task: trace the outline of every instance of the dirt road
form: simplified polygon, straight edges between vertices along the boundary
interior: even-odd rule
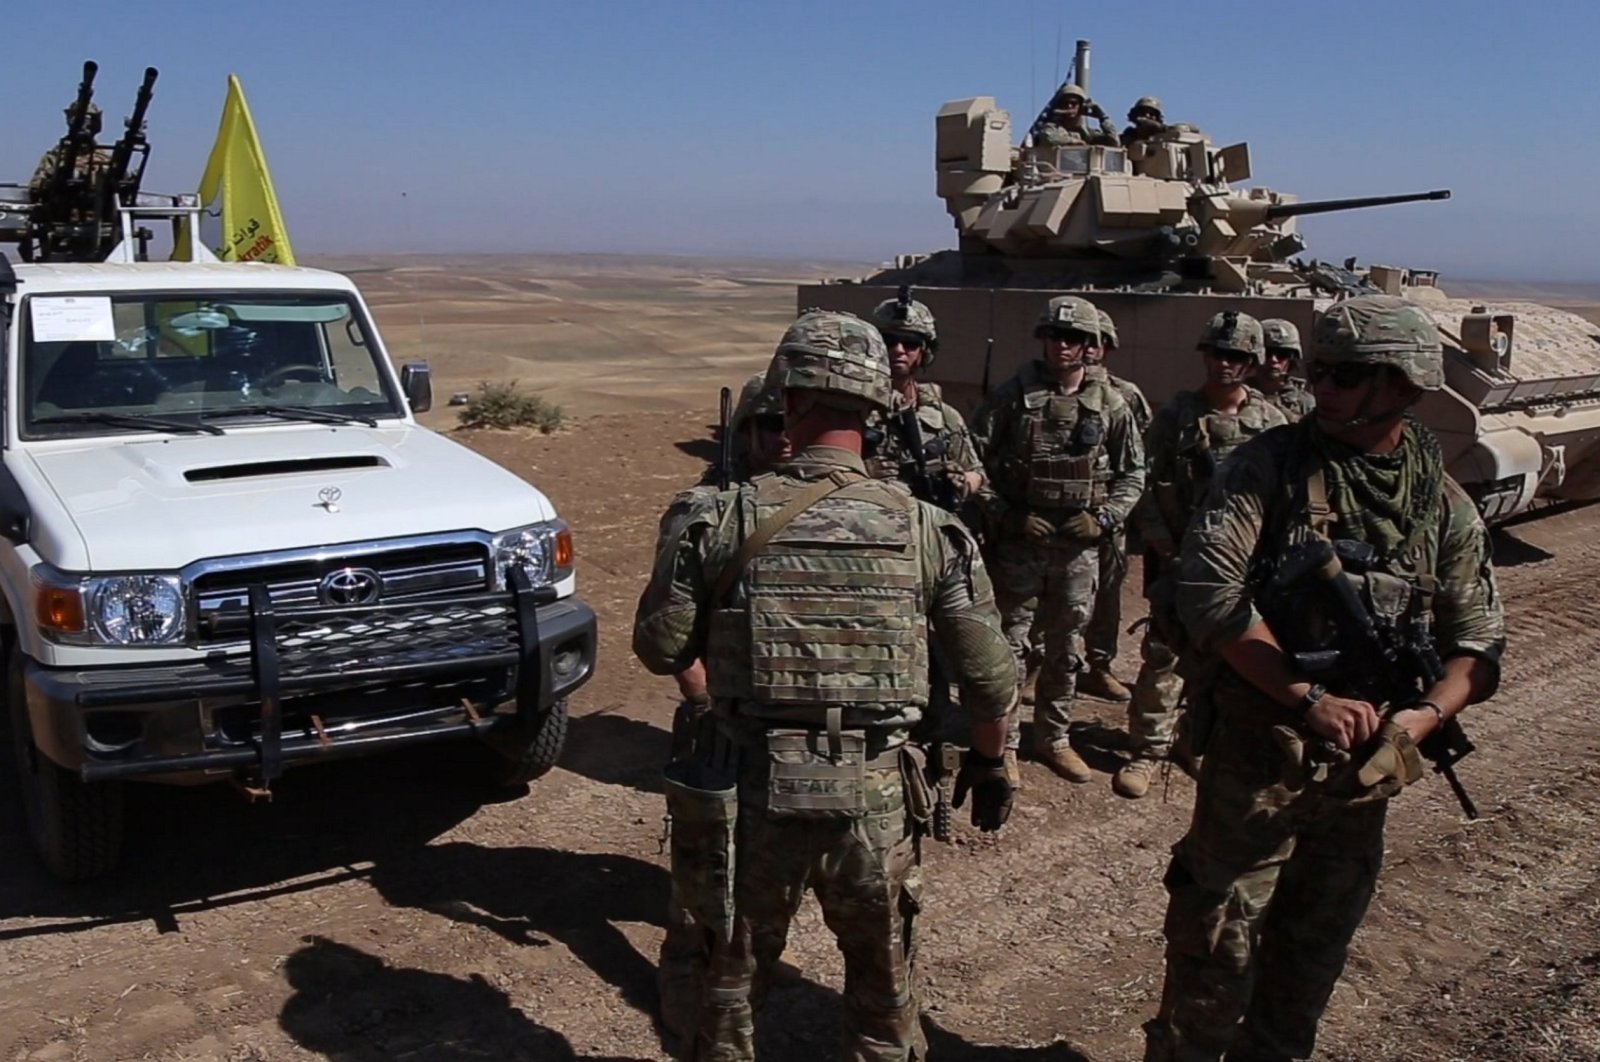
[[[291,773],[273,805],[249,806],[227,788],[136,793],[127,871],[83,888],[54,887],[30,859],[12,793],[0,798],[0,1059],[660,1059],[668,1056],[652,1024],[653,962],[666,890],[657,775],[673,700],[669,684],[645,675],[627,653],[627,631],[661,502],[696,473],[708,449],[705,411],[643,418],[594,416],[553,437],[482,436],[468,441],[545,488],[577,529],[582,592],[602,615],[601,673],[580,696],[564,766],[518,798],[487,803],[472,749]],[[1502,693],[1468,720],[1480,750],[1461,770],[1486,814],[1476,825],[1462,821],[1446,788],[1433,778],[1407,792],[1393,810],[1387,873],[1325,1028],[1324,1051],[1337,1059],[1600,1059],[1600,742],[1591,707],[1600,697],[1593,572],[1600,569],[1600,513],[1591,508],[1523,525],[1500,540],[1501,586],[1510,607],[1511,646]],[[931,846],[925,1001],[937,1060],[1136,1059],[1160,982],[1161,869],[1189,811],[1193,788],[1180,775],[1141,803],[1116,799],[1105,776],[1072,788],[1027,763],[1019,813],[998,840],[962,829],[954,846]],[[769,1059],[831,1058],[841,966],[812,906],[798,921],[762,1033]],[[1119,723],[1114,706],[1084,700],[1081,717]]]

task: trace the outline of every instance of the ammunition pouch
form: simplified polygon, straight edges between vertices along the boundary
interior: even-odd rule
[[[936,804],[935,790],[928,777],[928,760],[924,750],[908,743],[899,749],[901,772],[904,780],[906,809],[908,817],[920,828],[925,828],[932,820]]]
[[[773,819],[820,821],[862,818],[866,810],[866,733],[862,730],[825,732],[803,729],[770,729],[766,734],[769,777],[766,814]]]
[[[734,893],[738,800],[736,778],[697,759],[670,762],[663,772],[664,789],[670,821],[670,873],[676,899],[699,925],[725,942],[732,939],[735,906]]]

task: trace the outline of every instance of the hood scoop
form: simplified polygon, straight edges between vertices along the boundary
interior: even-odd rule
[[[378,467],[389,467],[389,461],[375,455],[343,455],[337,456],[290,459],[233,464],[191,469],[183,474],[188,482],[220,481]]]

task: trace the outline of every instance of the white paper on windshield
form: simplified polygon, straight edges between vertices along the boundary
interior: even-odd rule
[[[32,334],[33,341],[47,343],[87,341],[111,341],[115,339],[111,300],[108,296],[57,296],[30,298]]]

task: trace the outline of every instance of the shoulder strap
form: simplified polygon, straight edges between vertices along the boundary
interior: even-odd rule
[[[1320,462],[1313,460],[1306,478],[1306,493],[1309,519],[1313,533],[1324,539],[1330,539],[1332,529],[1338,517],[1332,510],[1328,500],[1325,476]]]
[[[742,544],[737,554],[720,573],[714,586],[711,599],[714,605],[720,604],[754,558],[770,541],[775,535],[810,507],[852,483],[864,481],[868,478],[851,470],[836,470],[795,496],[770,518],[759,524]]]

